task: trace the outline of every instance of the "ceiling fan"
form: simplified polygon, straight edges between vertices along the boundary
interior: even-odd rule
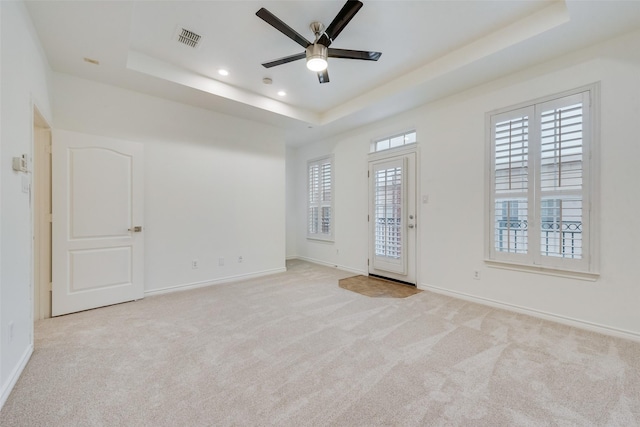
[[[305,58],[309,69],[317,72],[319,83],[329,83],[329,78],[327,68],[327,61],[328,57],[335,58],[355,59],[362,60],[376,61],[382,56],[380,52],[339,49],[329,47],[364,4],[360,1],[348,0],[329,26],[325,29],[323,24],[319,22],[311,22],[310,27],[316,37],[312,43],[266,9],[262,8],[256,12],[256,15],[304,48],[305,52],[288,56],[262,64],[265,68],[269,68]]]

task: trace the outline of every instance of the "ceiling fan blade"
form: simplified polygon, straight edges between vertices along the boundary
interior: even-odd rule
[[[261,64],[266,68],[269,68],[280,65],[295,61],[306,57],[306,53],[304,52],[302,53],[296,54],[285,57],[275,60]]]
[[[380,57],[382,53],[380,52],[364,51],[354,50],[340,49],[328,48],[328,57],[337,58],[355,59],[377,61]]]
[[[319,43],[328,47],[337,37],[364,4],[360,1],[348,0],[340,11],[333,20],[319,40]]]
[[[329,81],[328,70],[326,69],[323,71],[317,72],[319,81],[320,84],[324,83],[328,83],[330,80]]]
[[[262,19],[276,29],[297,43],[304,48],[305,48],[311,44],[308,40],[293,29],[270,12],[266,8],[262,8],[256,12],[256,15]]]

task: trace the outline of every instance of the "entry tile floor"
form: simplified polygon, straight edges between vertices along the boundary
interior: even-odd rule
[[[370,297],[374,297],[378,298],[382,297],[391,298],[405,298],[416,294],[423,291],[413,286],[369,276],[359,275],[339,280],[339,286],[344,289]]]

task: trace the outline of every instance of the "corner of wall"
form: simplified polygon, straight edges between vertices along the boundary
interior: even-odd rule
[[[0,389],[0,410],[2,409],[15,385],[25,368],[33,353],[34,347],[32,343],[25,351],[19,362],[12,371],[5,382]]]

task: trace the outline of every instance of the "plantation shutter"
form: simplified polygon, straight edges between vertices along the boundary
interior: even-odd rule
[[[583,239],[585,207],[584,180],[585,175],[584,160],[585,144],[584,131],[585,117],[583,93],[570,96],[539,105],[540,141],[539,166],[539,210],[540,256],[579,260],[583,258]]]
[[[314,161],[308,163],[308,237],[321,238],[327,239],[332,237],[333,231],[333,184],[332,158],[328,157]]]
[[[514,111],[493,118],[492,153],[493,209],[493,251],[508,254],[527,254],[528,250],[529,196],[529,123],[532,110],[528,108]]]
[[[489,242],[486,247],[490,260],[578,272],[591,272],[596,268],[590,247],[593,233],[591,196],[592,198],[591,142],[593,130],[591,115],[591,90],[583,90],[509,111],[499,112],[490,116],[490,179],[488,229]]]
[[[319,197],[320,191],[319,168],[319,164],[310,164],[308,172],[309,182],[308,186],[309,190],[308,201],[308,234],[318,234],[319,212]]]
[[[331,163],[328,162],[321,165],[320,176],[321,198],[320,197],[321,213],[321,233],[328,235],[331,233],[331,219],[332,215],[331,211],[332,197],[332,180]]]

